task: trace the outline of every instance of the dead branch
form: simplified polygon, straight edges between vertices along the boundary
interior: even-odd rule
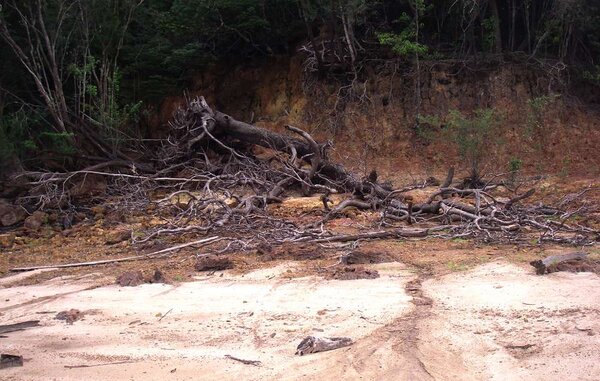
[[[536,272],[539,276],[545,274],[551,270],[551,268],[556,266],[561,263],[568,261],[579,261],[583,260],[587,258],[587,254],[582,252],[576,252],[560,255],[556,255],[550,256],[542,260],[538,260],[530,262],[531,265],[536,268]]]
[[[215,236],[179,245],[147,254],[127,257],[116,259],[85,262],[63,264],[49,265],[15,268],[9,270],[13,272],[19,272],[30,271],[40,269],[53,269],[78,267],[87,266],[91,266],[114,263],[139,260],[159,257],[162,255],[188,247],[192,246],[212,244],[221,239],[220,237]]]
[[[257,360],[247,360],[239,358],[229,355],[225,355],[225,359],[226,358],[239,362],[240,362],[246,365],[261,366],[262,362]]]

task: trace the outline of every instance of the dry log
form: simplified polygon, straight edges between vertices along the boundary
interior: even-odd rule
[[[11,367],[22,367],[23,365],[23,357],[19,355],[4,354],[0,354],[0,369],[3,369]]]
[[[14,268],[9,270],[13,272],[19,272],[30,271],[40,269],[53,269],[78,267],[89,266],[122,262],[153,258],[155,258],[161,255],[187,247],[197,245],[213,243],[221,239],[222,238],[214,236],[207,238],[175,246],[147,254],[127,257],[109,260],[104,260],[85,262],[72,263],[64,264],[48,265]]]
[[[261,361],[257,360],[249,360],[243,359],[230,355],[225,355],[225,358],[227,358],[241,363],[246,365],[261,366]]]
[[[514,204],[533,195],[535,192],[535,188],[534,190],[533,188],[528,190],[528,191],[521,195],[516,196],[510,199],[505,205],[505,209],[507,210],[511,209]]]
[[[18,323],[6,325],[0,325],[0,334],[1,334],[18,331],[33,327],[39,326],[39,320],[33,320],[31,321],[26,321]]]
[[[199,129],[196,135],[183,134],[175,139],[188,139],[184,142],[180,140],[177,144],[185,147],[192,139],[196,144],[208,135],[218,139],[235,139],[246,144],[256,145],[286,153],[291,156],[295,155],[312,166],[310,173],[314,175],[314,182],[330,186],[342,192],[357,192],[366,194],[373,193],[384,199],[390,192],[377,184],[361,181],[343,167],[327,161],[322,151],[328,145],[319,145],[307,133],[294,127],[288,128],[303,137],[305,141],[300,140],[239,121],[221,112],[212,110],[203,97],[190,102],[189,108],[179,110],[178,114],[185,114],[185,116],[179,115],[173,125],[176,130],[180,130],[187,126],[179,125],[178,120],[185,122],[200,119],[204,121],[203,130]]]
[[[542,260],[536,260],[529,263],[536,268],[536,274],[543,275],[547,273],[552,272],[552,269],[561,263],[569,261],[581,261],[587,258],[587,254],[582,252],[576,252],[560,255],[556,255],[550,256]]]
[[[320,352],[332,350],[352,345],[353,343],[352,338],[343,337],[323,338],[311,336],[308,336],[300,342],[298,346],[295,354],[301,356],[305,354],[315,353]]]
[[[446,230],[452,226],[449,225],[435,226],[437,227],[418,229],[419,228],[411,229],[396,229],[390,230],[369,232],[356,234],[340,235],[336,235],[328,237],[319,238],[307,237],[297,240],[297,242],[306,242],[308,241],[318,243],[347,242],[360,240],[377,239],[400,238],[412,238],[425,237],[434,232]]]

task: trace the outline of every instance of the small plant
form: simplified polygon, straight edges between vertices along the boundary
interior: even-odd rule
[[[509,180],[511,184],[515,184],[517,177],[518,173],[522,168],[523,163],[522,160],[516,157],[512,157],[509,161],[508,168],[510,174],[510,178]]]
[[[568,177],[570,173],[571,161],[571,159],[567,157],[564,157],[562,161],[562,165],[560,170],[559,175],[562,179],[564,179]]]
[[[583,79],[595,85],[596,85],[600,84],[600,65],[595,65],[592,69],[588,70],[584,70],[582,74]]]
[[[466,264],[458,263],[454,261],[451,261],[447,263],[447,265],[448,269],[454,272],[459,272],[468,270],[469,268]]]
[[[474,116],[470,118],[465,116],[457,110],[450,111],[447,123],[448,128],[446,134],[451,141],[457,146],[460,156],[469,165],[471,186],[477,187],[481,178],[481,167],[483,162],[490,152],[490,148],[500,144],[500,139],[498,133],[499,119],[492,109],[481,109],[474,112]]]
[[[496,43],[496,39],[495,35],[497,27],[497,21],[494,17],[490,17],[482,20],[482,25],[484,33],[483,34],[482,44],[485,51],[489,52],[493,52]]]
[[[380,44],[391,47],[392,51],[399,56],[404,58],[425,56],[429,50],[427,46],[418,42],[418,30],[421,26],[418,16],[426,12],[428,8],[423,0],[414,0],[413,6],[416,11],[416,16],[414,19],[404,11],[394,23],[398,25],[403,29],[398,33],[376,33]]]
[[[427,141],[428,142],[432,142],[435,138],[436,132],[435,128],[441,126],[441,122],[439,116],[433,115],[418,115],[418,122],[416,132],[417,136]]]
[[[428,47],[413,40],[415,37],[414,33],[410,29],[406,29],[398,34],[392,33],[379,33],[377,36],[380,44],[390,46],[393,52],[402,57],[410,57],[416,54],[423,57],[428,51]]]
[[[530,136],[534,136],[540,139],[544,137],[544,115],[547,108],[559,95],[553,94],[531,98],[528,102],[529,111],[527,115],[527,134]]]

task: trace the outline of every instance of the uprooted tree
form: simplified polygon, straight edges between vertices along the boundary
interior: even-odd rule
[[[534,188],[522,192],[500,178],[493,178],[473,189],[468,181],[455,181],[453,168],[441,184],[434,179],[396,189],[390,183],[380,182],[375,171],[363,179],[329,159],[330,142],[319,143],[306,131],[287,125],[288,134],[281,134],[242,122],[211,108],[203,98],[199,97],[189,101],[175,112],[171,125],[171,134],[148,159],[135,163],[116,159],[72,173],[26,172],[32,191],[20,201],[30,208],[58,208],[69,214],[76,208],[68,191],[90,177],[106,179],[106,192],[101,196],[112,201],[113,208],[144,210],[161,215],[166,222],[161,226],[149,228],[143,237],[134,237],[134,243],[146,242],[160,236],[178,234],[193,236],[215,234],[225,238],[226,245],[218,250],[229,251],[253,249],[265,244],[274,245],[286,242],[354,242],[360,240],[427,236],[476,238],[488,241],[531,241],[533,233],[539,241],[584,245],[598,240],[598,230],[577,222],[573,217],[593,212],[588,205],[573,206],[588,189],[564,198],[557,206],[525,205],[524,201],[535,193]],[[288,195],[320,195],[323,209],[320,214],[307,219],[277,217],[270,213],[269,205],[282,202]],[[373,218],[369,229],[340,234],[330,228],[330,221],[344,214],[348,208],[370,211]],[[418,203],[406,192],[425,187],[435,187],[426,199]],[[268,158],[260,158],[254,153],[257,145],[272,153]]]

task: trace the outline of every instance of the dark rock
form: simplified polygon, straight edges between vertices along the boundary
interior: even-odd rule
[[[94,215],[94,217],[96,220],[105,218],[104,217],[106,212],[106,208],[103,206],[100,205],[90,208],[90,210]]]
[[[72,324],[83,317],[83,313],[80,311],[76,309],[69,309],[71,310],[62,311],[58,313],[55,317],[56,320],[65,320],[67,324]]]
[[[14,245],[16,236],[12,233],[9,233],[5,234],[0,234],[0,248],[4,248],[9,249]]]
[[[27,217],[27,213],[22,207],[10,204],[9,202],[0,199],[0,226],[10,226],[18,223],[23,221]]]
[[[127,230],[117,230],[112,232],[111,232],[107,235],[105,240],[105,244],[110,245],[119,243],[127,240],[131,238],[131,231]]]
[[[168,283],[166,278],[162,272],[160,270],[156,269],[151,280],[150,279],[150,283]]]
[[[42,225],[46,224],[48,221],[48,214],[44,212],[40,211],[36,211],[30,216],[25,219],[24,226],[27,230],[34,231],[36,231],[40,229]]]
[[[117,278],[116,283],[123,287],[129,286],[130,287],[134,287],[145,283],[143,275],[141,271],[129,271],[122,274]]]
[[[232,269],[234,266],[233,262],[229,259],[225,257],[219,257],[215,255],[211,255],[213,256],[208,256],[199,258],[194,266],[197,271],[219,271],[227,269]]]

